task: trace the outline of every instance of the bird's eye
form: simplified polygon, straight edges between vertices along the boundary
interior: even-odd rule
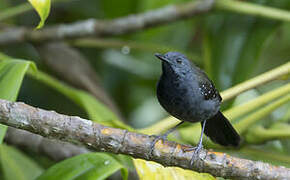
[[[181,58],[177,58],[176,61],[178,64],[182,64],[182,62]]]

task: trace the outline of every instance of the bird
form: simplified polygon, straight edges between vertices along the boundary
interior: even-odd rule
[[[177,125],[160,136],[156,136],[151,145],[151,152],[152,152],[157,141],[161,139],[166,140],[168,135],[185,122],[195,123],[200,121],[202,130],[199,141],[196,147],[187,149],[190,150],[194,150],[194,154],[197,155],[203,147],[202,142],[204,132],[213,142],[214,142],[223,146],[229,146],[238,147],[241,141],[241,138],[229,121],[222,113],[220,109],[222,98],[212,82],[204,71],[191,62],[186,56],[178,52],[169,52],[163,55],[156,52],[155,56],[162,61],[162,74],[157,85],[157,98],[160,104],[168,113],[181,121]],[[190,164],[192,164],[195,157],[193,157]]]

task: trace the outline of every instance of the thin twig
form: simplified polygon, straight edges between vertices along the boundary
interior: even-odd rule
[[[222,0],[221,0],[217,0],[216,4],[216,8],[218,9],[225,10],[237,13],[245,14],[250,15],[277,20],[281,20],[287,22],[289,22],[290,20],[290,12],[286,10],[270,7],[265,6],[257,4],[247,2],[243,1]]]
[[[226,154],[203,150],[200,153],[199,157],[191,167],[190,162],[194,151],[184,151],[187,146],[168,141],[162,142],[158,141],[152,154],[149,154],[153,137],[128,131],[104,126],[82,118],[63,115],[57,113],[53,111],[48,111],[32,107],[23,103],[17,103],[4,100],[0,100],[0,122],[6,125],[17,128],[26,130],[47,137],[89,146],[91,148],[100,151],[124,154],[137,158],[155,161],[166,166],[176,166],[201,172],[208,172],[215,176],[239,179],[286,179],[290,177],[290,169],[283,167],[273,166],[266,163],[258,162],[232,157]]]
[[[192,17],[196,15],[201,14],[207,12],[212,8],[214,4],[214,0],[200,0],[196,1],[190,1],[186,3],[178,5],[171,5],[161,8],[143,13],[115,19],[106,21],[102,20],[90,19],[69,24],[64,24],[52,26],[35,31],[34,29],[22,27],[23,28],[14,28],[8,29],[0,34],[0,45],[5,45],[9,43],[16,43],[26,41],[31,41],[36,42],[52,40],[68,39],[81,37],[94,36],[106,36],[119,35],[137,31],[154,26],[160,25],[175,21],[181,19]]]

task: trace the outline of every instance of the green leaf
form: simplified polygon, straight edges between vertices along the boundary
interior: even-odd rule
[[[24,76],[31,64],[32,63],[28,61],[18,60],[12,60],[8,61],[1,61],[0,64],[0,88],[1,86],[0,93],[0,98],[12,101],[15,101],[18,95],[19,90]]]
[[[37,12],[40,17],[41,20],[40,21],[37,27],[38,30],[40,28],[43,27],[44,23],[48,16],[49,15],[51,2],[50,0],[28,0],[30,3],[34,8]]]
[[[30,180],[35,178],[41,174],[43,170],[41,167],[40,167],[33,161],[25,155],[15,148],[3,144],[1,145],[0,146],[0,161],[2,169],[2,170],[5,180]]]
[[[69,98],[78,105],[86,111],[89,116],[90,119],[96,122],[100,123],[104,125],[115,127],[131,130],[133,130],[134,129],[120,121],[118,117],[108,108],[97,100],[95,97],[88,93],[84,91],[77,89],[76,89],[61,82],[47,74],[40,71],[35,71],[36,67],[34,66],[30,66],[33,67],[29,69],[28,74],[29,75],[37,80],[42,82],[58,91]],[[0,53],[0,60],[3,59],[7,59],[12,60],[12,59],[4,54]]]
[[[11,101],[15,101],[18,95],[24,76],[27,70],[31,67],[34,69],[36,69],[35,65],[32,62],[28,61],[13,59],[12,59],[8,61],[0,61],[0,99],[10,100]],[[0,144],[2,143],[7,127],[3,125],[0,124]]]
[[[53,179],[62,180],[80,180],[84,179],[89,180],[98,180],[105,179],[117,171],[121,170],[123,175],[123,179],[127,179],[128,173],[126,169],[115,159],[109,155],[105,153],[90,153],[86,154],[82,154],[63,161],[54,165],[42,174],[37,180],[55,180]]]
[[[90,119],[104,125],[132,130],[132,128],[121,122],[115,114],[109,109],[104,105],[98,101],[95,97],[84,91],[76,89],[65,84],[42,72],[38,71],[37,74],[31,76],[42,82],[55,89],[69,98],[85,110],[89,116]]]
[[[13,59],[11,57],[5,54],[0,52],[0,60],[3,61],[1,60]]]
[[[251,76],[258,63],[261,52],[265,45],[266,40],[270,37],[270,34],[274,32],[281,23],[281,22],[266,19],[233,14],[225,14],[220,13],[209,16],[206,20],[204,28],[205,35],[204,42],[204,55],[206,61],[205,65],[207,71],[219,89],[225,89],[245,80]],[[266,1],[256,0],[257,3],[266,2],[267,5],[277,7],[290,8],[290,3],[288,0],[274,1]]]
[[[136,170],[133,162],[133,158],[131,156],[120,154],[110,154],[110,156],[111,156],[117,160],[119,162],[127,169],[131,171],[135,171]]]
[[[131,130],[133,130],[134,129],[120,121],[118,117],[108,108],[97,100],[95,97],[88,93],[84,91],[76,89],[65,84],[45,73],[37,70],[36,66],[32,63],[31,62],[31,67],[28,72],[29,75],[37,80],[42,82],[58,91],[63,94],[69,98],[74,102],[85,110],[89,116],[90,119],[96,122],[100,123],[104,125],[115,127]],[[0,53],[0,60],[7,59],[9,63],[12,59],[8,56],[2,53]]]

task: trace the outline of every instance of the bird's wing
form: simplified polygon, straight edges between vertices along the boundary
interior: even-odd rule
[[[197,67],[196,68],[196,73],[195,73],[197,77],[199,86],[199,89],[203,95],[206,101],[207,100],[214,99],[218,98],[221,102],[222,100],[222,99],[218,91],[215,87],[213,83],[208,77],[203,70]]]

